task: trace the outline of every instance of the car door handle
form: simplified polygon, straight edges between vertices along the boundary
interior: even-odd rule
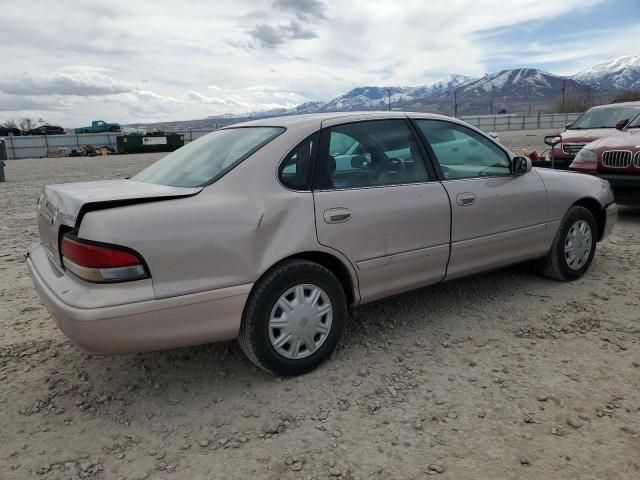
[[[456,197],[457,204],[460,206],[467,206],[471,205],[475,203],[477,199],[476,195],[473,193],[467,192],[463,192],[465,193],[459,193]]]
[[[345,208],[334,208],[325,210],[323,216],[326,223],[339,223],[347,221],[352,217],[352,213],[349,209]]]

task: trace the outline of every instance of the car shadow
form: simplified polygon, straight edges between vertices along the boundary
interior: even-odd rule
[[[620,206],[619,213],[619,219],[626,222],[627,221],[635,223],[640,223],[640,206]]]

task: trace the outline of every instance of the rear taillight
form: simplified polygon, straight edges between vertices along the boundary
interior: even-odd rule
[[[143,279],[148,277],[148,271],[140,255],[129,249],[121,247],[84,241],[70,236],[63,236],[61,246],[62,261],[65,268],[82,279],[91,282],[105,283],[129,281]]]

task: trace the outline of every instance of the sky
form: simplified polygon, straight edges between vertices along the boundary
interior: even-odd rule
[[[181,1],[91,0],[31,0],[27,2],[11,2],[11,8],[0,7],[0,121],[27,116],[69,128],[82,126],[95,119],[126,124],[196,119],[228,113],[236,114],[281,107],[290,108],[306,101],[329,100],[357,86],[426,85],[452,73],[477,76],[515,67],[536,67],[564,76],[623,55],[640,53],[640,0],[386,0],[185,0]]]

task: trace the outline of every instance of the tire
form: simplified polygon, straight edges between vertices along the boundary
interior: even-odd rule
[[[265,275],[254,287],[246,304],[239,335],[240,346],[248,357],[255,365],[268,372],[280,376],[294,376],[308,372],[316,368],[328,358],[334,350],[344,328],[348,313],[346,296],[341,284],[331,271],[316,263],[302,260],[292,260],[284,262]],[[306,337],[312,348],[308,349],[304,340],[300,343],[298,334]],[[293,305],[290,311],[286,312],[281,307],[283,300],[288,309]],[[300,307],[300,286],[304,299]],[[328,302],[329,313],[323,313]],[[314,292],[318,295],[313,303],[312,299]],[[291,341],[282,343],[290,335]],[[283,325],[282,330],[274,325]],[[320,328],[327,333],[318,333]]]
[[[596,250],[597,234],[597,223],[593,214],[586,208],[579,206],[573,206],[566,213],[557,232],[549,252],[544,258],[542,262],[542,273],[549,278],[561,281],[570,281],[581,277],[588,269],[591,263]],[[578,249],[582,252],[589,252],[584,256],[584,260],[575,260],[571,266],[564,247],[572,240],[568,239],[573,228],[578,228],[585,224],[589,227],[591,241],[588,247],[583,241],[579,244],[585,247]],[[577,257],[582,257],[582,255],[577,255]]]

